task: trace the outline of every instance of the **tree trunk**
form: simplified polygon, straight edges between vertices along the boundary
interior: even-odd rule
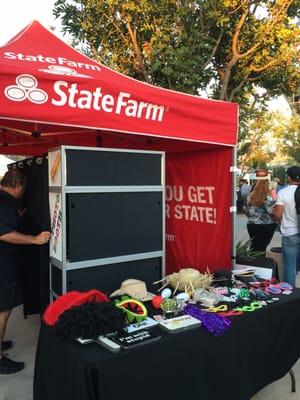
[[[226,70],[225,71],[224,78],[223,78],[220,92],[219,99],[220,100],[226,101],[227,99],[227,92],[229,81],[231,74],[232,67],[227,66]]]

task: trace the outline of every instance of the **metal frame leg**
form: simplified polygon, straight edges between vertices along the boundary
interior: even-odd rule
[[[291,370],[290,368],[289,373],[291,380],[291,392],[295,393],[296,391],[296,383],[295,376],[292,368]]]

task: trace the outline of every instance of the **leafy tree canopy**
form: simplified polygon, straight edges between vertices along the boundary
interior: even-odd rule
[[[269,145],[270,139],[265,134],[272,129],[270,116],[267,112],[266,102],[272,97],[282,94],[289,96],[295,92],[300,80],[299,54],[300,50],[300,28],[298,24],[300,15],[300,0],[267,0],[263,1],[251,0],[141,0],[137,1],[125,0],[57,0],[55,4],[54,15],[62,20],[63,32],[71,34],[75,45],[79,44],[86,54],[117,71],[152,84],[193,94],[206,90],[208,97],[228,101],[234,101],[240,104],[239,156],[241,165],[257,164],[271,161],[275,154]],[[298,145],[294,141],[292,146],[279,145],[279,151],[300,160]],[[282,128],[281,134],[286,134]]]
[[[265,166],[272,167],[280,165],[288,165],[300,163],[300,116],[296,114],[289,117],[277,112],[264,112],[260,115],[258,114],[248,124],[249,135],[239,142],[239,166],[244,172],[250,167],[255,168]]]
[[[63,31],[72,35],[75,41],[84,45],[86,53],[109,67],[138,79],[157,85],[193,94],[209,88],[209,97],[230,101],[237,101],[242,106],[246,106],[252,89],[258,86],[266,89],[266,98],[283,93],[288,95],[294,91],[299,80],[299,44],[300,30],[296,23],[300,13],[300,0],[212,0],[208,1],[168,0],[57,0],[55,4],[54,15],[62,20]]]

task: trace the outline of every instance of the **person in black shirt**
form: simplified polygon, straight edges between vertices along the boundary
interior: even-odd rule
[[[3,341],[8,319],[15,304],[17,273],[18,266],[21,260],[18,249],[18,245],[26,244],[33,245],[42,245],[48,242],[50,238],[50,232],[42,232],[36,236],[32,236],[23,234],[18,231],[20,214],[19,209],[19,202],[25,190],[26,184],[26,178],[22,171],[10,169],[4,176],[1,182],[0,199],[0,346],[0,374],[9,374],[17,372],[24,368],[24,363],[11,360],[2,354],[3,350],[9,349],[12,345],[12,341]]]

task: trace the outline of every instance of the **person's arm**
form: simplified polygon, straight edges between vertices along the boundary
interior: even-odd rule
[[[282,217],[284,209],[284,207],[285,206],[281,205],[276,204],[274,208],[273,217],[274,215],[275,220],[280,221]]]
[[[12,231],[12,232],[7,233],[0,236],[0,241],[3,241],[7,243],[14,244],[30,244],[41,245],[47,243],[49,240],[51,235],[50,232],[44,231],[35,236],[27,235],[21,233],[16,231]]]

